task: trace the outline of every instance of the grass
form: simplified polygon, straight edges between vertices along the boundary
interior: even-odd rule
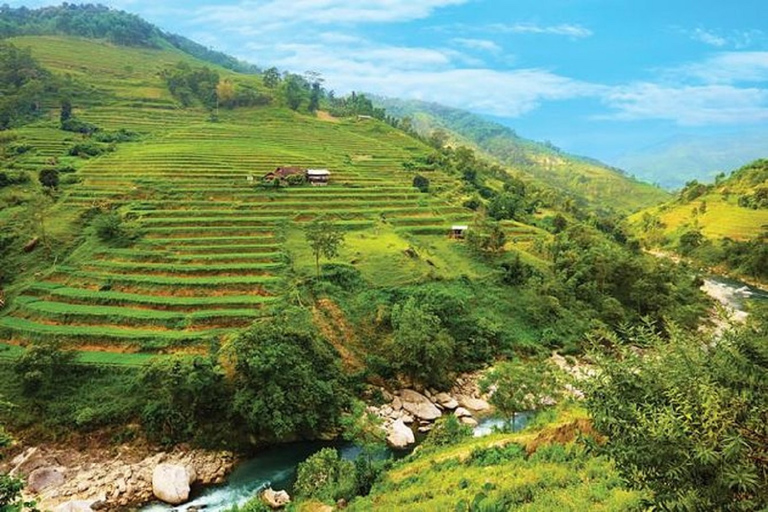
[[[581,412],[566,411],[553,423],[541,428],[516,434],[496,434],[482,438],[472,438],[454,445],[415,453],[399,462],[375,485],[370,496],[353,500],[348,509],[352,511],[389,510],[427,511],[440,510],[484,510],[569,511],[598,510],[613,511],[642,510],[643,493],[628,489],[610,460],[589,453],[581,441],[575,440],[581,432],[589,432],[588,422]]]

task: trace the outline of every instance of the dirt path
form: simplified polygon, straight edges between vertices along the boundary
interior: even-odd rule
[[[363,369],[364,365],[355,354],[348,348],[355,345],[355,337],[354,330],[345,317],[344,314],[334,302],[326,298],[317,300],[312,310],[314,321],[327,341],[333,345],[340,355],[345,369],[350,372],[354,372]]]

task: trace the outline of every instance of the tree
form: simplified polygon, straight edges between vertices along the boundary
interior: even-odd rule
[[[307,312],[298,308],[284,307],[280,312],[255,324],[222,349],[228,366],[232,371],[232,387],[234,391],[232,410],[247,432],[265,440],[275,440],[298,436],[312,437],[329,432],[337,426],[342,410],[348,405],[348,392],[338,361],[338,357],[330,346],[318,336]]]
[[[275,67],[271,67],[264,71],[262,78],[264,86],[268,88],[273,89],[277,87],[280,83],[281,79],[279,70]]]
[[[202,428],[213,426],[218,431],[220,424],[218,419],[227,415],[226,409],[230,399],[222,370],[208,358],[179,356],[170,358],[160,358],[142,367],[137,382],[135,394],[142,396],[142,423],[151,438],[166,444],[189,441],[198,436],[203,439],[211,439],[215,434]]]
[[[233,107],[237,95],[236,92],[236,86],[231,80],[225,79],[221,79],[216,86],[217,110],[219,105],[229,108]]]
[[[21,379],[24,393],[31,396],[38,396],[54,390],[56,382],[64,377],[69,373],[76,358],[76,352],[69,350],[65,350],[62,343],[56,340],[47,340],[43,343],[35,343],[28,346],[23,355],[14,363],[14,369]]]
[[[410,297],[402,304],[396,304],[392,309],[393,338],[389,348],[389,356],[394,368],[406,374],[412,380],[429,386],[444,387],[449,381],[449,373],[453,366],[453,357],[456,343],[437,315],[419,302],[415,297]]]
[[[633,486],[653,490],[655,503],[661,510],[764,510],[768,505],[768,332],[765,319],[759,319],[751,326],[728,332],[721,339],[703,338],[701,333],[688,334],[670,327],[670,339],[664,339],[650,328],[636,328],[601,341],[608,348],[595,351],[598,371],[587,387],[587,403],[595,428],[608,439],[604,449],[616,462],[623,475]],[[649,346],[647,356],[640,355],[624,347],[630,343]]]
[[[475,220],[469,227],[465,236],[470,249],[481,255],[497,256],[503,252],[506,241],[506,235],[498,222],[489,218],[485,215],[481,213],[476,215]]]
[[[337,256],[340,247],[343,243],[344,239],[344,234],[339,227],[330,221],[323,218],[316,218],[305,227],[305,237],[311,248],[316,262],[317,275],[320,276],[320,257],[323,256],[329,259]]]
[[[289,75],[285,81],[285,87],[284,91],[286,103],[290,109],[297,111],[304,100],[305,96],[305,91],[303,85],[303,79],[296,75]]]
[[[425,193],[429,191],[430,182],[429,179],[419,174],[417,174],[413,179],[412,183],[414,187],[418,189],[420,192]]]
[[[499,363],[485,375],[481,382],[481,388],[483,392],[490,393],[490,402],[504,418],[508,428],[514,429],[515,417],[517,413],[534,410],[551,404],[553,399],[559,395],[555,370],[550,362],[503,361]]]
[[[72,102],[68,99],[64,99],[61,104],[60,119],[61,124],[65,123],[72,118]]]
[[[45,168],[40,171],[39,176],[39,182],[45,187],[50,188],[54,188],[58,187],[59,183],[59,173],[57,169],[53,168]]]

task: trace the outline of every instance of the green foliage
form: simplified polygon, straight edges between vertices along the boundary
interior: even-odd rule
[[[508,428],[514,428],[515,416],[518,412],[530,411],[540,409],[549,405],[559,396],[558,380],[555,369],[550,362],[503,361],[496,364],[490,371],[485,374],[481,383],[481,389],[485,392],[490,394],[490,401],[505,420]]]
[[[51,75],[38,64],[32,57],[29,49],[19,49],[9,43],[0,41],[0,131],[26,123],[40,116],[43,111],[42,102],[55,93],[56,87],[51,79]]]
[[[689,255],[697,248],[701,246],[705,239],[700,230],[691,230],[681,234],[678,246],[678,250],[685,256]]]
[[[768,504],[768,370],[768,332],[763,324],[726,333],[721,339],[702,339],[701,333],[691,337],[675,330],[669,341],[663,340],[650,329],[639,329],[622,334],[615,342],[613,354],[598,358],[600,370],[589,386],[587,404],[597,429],[609,438],[604,451],[616,460],[621,472],[633,485],[653,490],[655,503],[662,509],[687,510],[763,510]],[[624,338],[651,348],[648,355],[640,356],[620,346]]]
[[[23,507],[21,493],[24,486],[23,480],[4,473],[0,473],[0,511],[7,512],[21,511]]]
[[[25,7],[13,8],[6,5],[0,11],[4,22],[0,30],[2,37],[33,34],[66,34],[98,39],[106,39],[116,44],[132,46],[156,46],[155,37],[161,35],[159,30],[136,15],[111,9],[102,5],[85,4],[81,5],[66,3],[58,7],[48,7],[34,10]]]
[[[40,183],[43,187],[50,188],[57,188],[59,184],[59,174],[58,170],[51,168],[45,168],[40,171],[38,179]]]
[[[235,390],[233,410],[242,420],[247,430],[265,439],[283,439],[293,436],[310,436],[329,431],[335,427],[339,419],[341,409],[347,405],[348,396],[336,356],[330,347],[318,337],[304,311],[288,308],[269,319],[257,323],[230,343],[225,349],[235,373],[231,382]]]
[[[401,304],[396,304],[392,311],[392,322],[394,333],[390,346],[390,357],[393,367],[406,374],[411,380],[427,385],[442,388],[450,383],[450,373],[454,356],[455,341],[447,329],[443,328],[439,317],[421,304],[413,296]]]
[[[126,221],[123,218],[118,212],[111,211],[97,214],[91,222],[93,228],[96,235],[101,241],[113,246],[120,247],[128,246],[134,242],[139,238],[141,234],[137,227]]]
[[[321,218],[317,218],[305,226],[305,237],[311,248],[316,262],[317,275],[320,276],[320,257],[323,256],[330,259],[338,255],[338,251],[344,240],[344,234],[339,226],[328,220]]]
[[[355,466],[353,462],[342,459],[334,448],[324,448],[300,464],[297,469],[297,477],[294,489],[297,496],[305,498],[312,498],[322,501],[335,502],[340,499],[350,500],[356,493]]]
[[[205,66],[199,67],[193,67],[185,62],[179,62],[175,67],[163,69],[162,76],[171,94],[185,107],[191,106],[197,100],[209,109],[213,109],[217,103],[217,86],[220,80],[219,73]]]
[[[480,214],[476,216],[474,221],[469,227],[465,236],[468,245],[474,253],[486,256],[499,256],[504,250],[506,239],[506,235],[498,222],[485,215]]]
[[[223,437],[216,432],[221,432],[220,426],[227,423],[227,405],[232,398],[225,382],[223,371],[209,359],[198,357],[174,357],[158,359],[143,367],[139,375],[134,393],[143,397],[142,424],[150,438],[165,444],[172,444],[194,440],[205,443],[211,443],[214,439]]]
[[[73,351],[64,349],[61,343],[54,340],[48,340],[47,342],[30,344],[26,349],[23,355],[16,361],[14,368],[22,381],[24,393],[28,395],[43,395],[54,392],[58,381],[66,379],[77,354]]]
[[[413,178],[413,186],[419,190],[420,192],[425,193],[429,192],[429,188],[430,184],[429,179],[422,175],[418,174]]]
[[[430,448],[448,446],[457,444],[472,436],[472,428],[467,425],[463,424],[457,416],[451,414],[442,417],[436,422],[425,440],[419,446],[420,451],[426,450]]]
[[[582,225],[574,225],[556,236],[550,250],[554,264],[554,281],[546,286],[561,303],[574,311],[582,310],[581,315],[597,319],[606,324],[616,326],[624,322],[637,323],[644,317],[652,318],[661,328],[663,317],[670,318],[688,328],[696,327],[707,306],[702,293],[698,289],[698,281],[681,269],[666,261],[644,255],[611,241],[595,230]]]
[[[84,142],[73,145],[68,151],[69,156],[78,156],[84,158],[94,157],[114,151],[114,146],[102,144],[95,142]]]
[[[96,125],[76,118],[71,116],[63,121],[62,119],[60,126],[63,131],[65,131],[89,135],[93,134],[99,131],[99,127]]]

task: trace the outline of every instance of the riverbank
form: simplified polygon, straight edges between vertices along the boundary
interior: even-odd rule
[[[208,485],[223,483],[238,460],[233,453],[225,451],[210,451],[178,447],[168,453],[149,446],[123,445],[106,448],[89,447],[83,450],[73,446],[41,445],[32,447],[16,447],[16,455],[5,462],[1,470],[26,481],[24,492],[25,499],[36,500],[38,509],[60,511],[114,510],[137,507],[154,499],[153,488],[153,473],[159,464],[173,464],[188,468],[196,474],[192,486]]]

